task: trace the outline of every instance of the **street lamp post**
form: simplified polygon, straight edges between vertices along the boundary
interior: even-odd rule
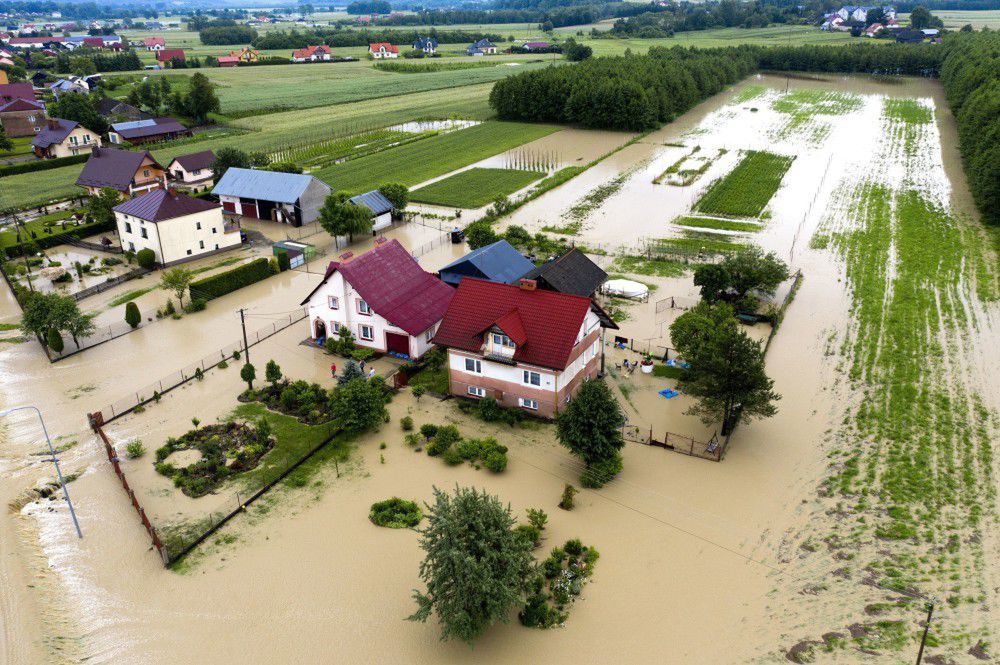
[[[41,413],[39,409],[32,405],[28,405],[0,411],[0,417],[6,416],[17,411],[32,410],[38,415],[51,455],[57,474],[59,481],[64,493],[78,537],[82,539],[82,532],[66,487],[52,442],[49,436]]]

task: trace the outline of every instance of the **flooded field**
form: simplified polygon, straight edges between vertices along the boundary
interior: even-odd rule
[[[622,335],[653,345],[669,344],[668,326],[681,310],[657,303],[694,303],[698,293],[685,271],[648,275],[618,256],[644,239],[683,238],[696,201],[750,149],[795,157],[759,218],[715,220],[759,227],[711,230],[774,251],[806,276],[768,352],[767,366],[782,399],[774,419],[741,426],[721,464],[628,443],[621,477],[599,491],[582,491],[571,513],[555,507],[564,482],[576,482],[581,468],[555,441],[552,425],[513,428],[470,421],[454,403],[400,392],[389,405],[391,421],[352,445],[346,464],[320,467],[305,486],[281,486],[205,544],[178,572],[163,569],[83,415],[239,338],[238,307],[249,306],[254,328],[294,311],[337,249],[326,233],[304,238],[328,253],[304,270],[286,272],[211,302],[206,311],[157,324],[50,366],[35,344],[0,345],[0,407],[37,402],[59,447],[85,537],[75,539],[63,500],[33,499],[23,493],[51,475],[36,422],[21,416],[0,421],[0,501],[13,507],[0,522],[0,662],[174,662],[184,653],[212,663],[314,661],[322,653],[346,662],[468,662],[468,647],[438,642],[435,626],[408,623],[420,554],[414,532],[373,528],[366,517],[371,503],[392,496],[429,501],[433,486],[476,485],[497,494],[519,513],[538,506],[550,514],[545,547],[577,536],[601,550],[595,575],[563,629],[533,632],[516,623],[491,628],[470,654],[480,662],[632,662],[709,663],[786,662],[793,656],[823,662],[911,662],[927,596],[938,599],[929,652],[941,662],[979,662],[971,650],[995,658],[998,573],[992,449],[1000,400],[1000,316],[989,280],[993,263],[980,251],[956,152],[953,122],[936,81],[757,77],[717,97],[521,208],[504,222],[534,230],[576,222],[566,241],[585,244],[607,270],[656,286],[647,303],[622,303]],[[148,450],[190,429],[192,416],[208,424],[231,411],[241,384],[233,366],[173,393],[160,404],[108,427],[117,444],[143,438]],[[408,414],[419,424],[454,422],[464,432],[495,436],[510,448],[510,463],[503,475],[446,465],[405,445],[398,420]],[[633,421],[703,437],[711,433],[644,375],[620,376],[624,353],[608,349],[607,363]],[[308,333],[303,322],[251,349],[256,365],[273,356],[291,377],[329,384],[326,358],[299,343]],[[433,271],[464,252],[446,240],[447,221],[430,219],[390,230]],[[547,150],[587,161],[629,140],[623,135],[566,130],[542,139]],[[154,512],[164,519],[186,508],[154,474],[151,453],[126,463]],[[678,162],[677,172],[702,171],[689,181],[656,180]],[[288,230],[265,225],[255,230],[279,240]]]

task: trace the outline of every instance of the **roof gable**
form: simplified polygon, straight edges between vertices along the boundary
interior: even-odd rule
[[[314,294],[338,271],[351,286],[365,301],[375,313],[411,335],[417,335],[427,330],[442,318],[454,293],[453,289],[422,269],[418,263],[396,239],[378,245],[367,252],[346,262],[330,264],[323,281],[301,304],[306,305]]]
[[[517,285],[509,285],[472,278],[464,278],[458,287],[433,341],[441,345],[478,353],[482,346],[482,334],[496,324],[513,339],[510,330],[523,339],[517,346],[513,357],[515,361],[561,370],[567,366],[580,329],[590,309],[590,298],[551,291],[524,289]],[[519,321],[523,330],[523,336],[517,325]]]
[[[43,149],[62,142],[74,130],[80,125],[77,122],[58,118],[49,118],[39,133],[35,135],[32,141],[33,146]]]
[[[206,150],[175,157],[172,161],[171,165],[175,162],[179,164],[183,169],[190,172],[210,168],[215,161],[216,157],[212,150]]]
[[[369,192],[349,198],[350,202],[356,205],[362,205],[368,208],[375,217],[392,211],[393,205],[379,190],[374,190]]]
[[[100,147],[95,147],[75,183],[80,186],[102,188],[108,187],[121,191],[127,190],[135,175],[145,160],[149,159],[152,165],[162,169],[161,165],[157,162],[148,151],[131,151]]]
[[[598,266],[577,248],[572,248],[566,253],[555,259],[533,269],[524,275],[524,278],[538,280],[543,287],[559,292],[589,297],[598,290],[607,279],[607,273]]]

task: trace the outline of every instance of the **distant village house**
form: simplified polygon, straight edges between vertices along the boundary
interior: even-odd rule
[[[20,98],[0,103],[0,121],[7,136],[11,138],[33,136],[39,133],[46,124],[46,114],[44,105],[39,102]]]
[[[399,53],[397,47],[389,43],[371,43],[369,46],[369,54],[372,58],[377,59],[398,58]]]
[[[195,193],[208,190],[213,185],[213,178],[212,165],[215,161],[215,156],[213,150],[207,150],[175,157],[167,166],[168,174],[177,188],[187,190]]]

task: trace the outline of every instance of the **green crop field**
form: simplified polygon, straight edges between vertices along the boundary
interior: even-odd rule
[[[337,190],[344,190],[354,193],[364,192],[386,182],[400,182],[410,187],[560,130],[559,126],[489,121],[476,126],[432,137],[318,170],[313,174]]]
[[[760,215],[780,185],[783,178],[794,158],[761,151],[748,151],[734,169],[724,177],[714,183],[696,204],[695,210],[708,214],[736,217],[756,217]]]
[[[421,119],[455,116],[472,119],[485,119],[492,114],[486,102],[491,84],[479,85],[340,105],[245,118],[235,121],[232,125],[250,132],[239,136],[228,136],[202,141],[152,148],[155,157],[164,164],[177,155],[209,149],[216,150],[223,147],[236,147],[244,150],[270,152],[311,141],[323,141],[353,131],[361,131]],[[9,176],[0,178],[0,209],[11,207],[22,208],[79,195],[83,190],[73,185],[83,165],[72,165],[55,169]]]
[[[738,221],[686,216],[673,219],[672,223],[679,226],[730,231],[749,232],[759,232],[763,227],[758,224],[744,221]]]
[[[216,85],[223,113],[240,115],[314,107],[492,82],[523,71],[549,66],[547,62],[539,62],[467,69],[413,74],[401,74],[376,70],[367,62],[288,66],[287,65],[183,70],[167,70],[149,73],[155,76],[167,74],[173,77],[201,72],[207,75]],[[127,94],[127,86],[115,90],[116,96]]]
[[[418,202],[461,208],[478,208],[486,205],[498,198],[510,195],[542,177],[544,172],[509,169],[487,168],[474,168],[456,174],[411,192],[411,199]]]
[[[849,33],[820,31],[818,27],[804,26],[771,26],[773,27],[747,29],[743,28],[724,28],[676,33],[673,38],[649,39],[607,39],[577,38],[580,42],[592,47],[595,55],[621,55],[627,48],[636,53],[646,53],[651,46],[673,47],[677,46],[706,48],[728,46],[736,46],[742,44],[784,46],[844,44],[861,38],[852,38]],[[874,43],[880,40],[866,40]]]
[[[940,10],[936,9],[931,12],[943,21],[946,28],[951,29],[959,29],[965,25],[970,24],[977,29],[987,27],[993,30],[1000,29],[1000,10]],[[900,25],[909,25],[909,14],[900,13],[899,18]]]

